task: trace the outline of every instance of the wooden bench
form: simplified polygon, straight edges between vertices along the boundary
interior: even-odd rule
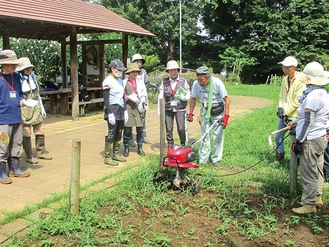
[[[91,100],[89,101],[83,101],[78,103],[79,107],[79,111],[80,115],[84,115],[85,113],[85,108],[87,105],[94,104]],[[67,103],[70,105],[72,105],[72,102]]]
[[[91,106],[96,104],[97,103],[103,103],[104,101],[104,99],[102,98],[94,98],[96,99],[91,99],[88,101],[83,101],[78,103],[79,107],[79,109],[80,115],[84,115],[85,113],[85,108],[87,105],[91,105]],[[72,105],[72,102],[69,102],[69,105]]]

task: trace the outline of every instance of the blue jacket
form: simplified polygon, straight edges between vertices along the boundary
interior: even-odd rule
[[[7,75],[0,73],[0,125],[17,124],[22,123],[21,111],[20,104],[20,100],[23,99],[20,80],[19,75],[15,73]],[[10,89],[12,86],[12,90]]]

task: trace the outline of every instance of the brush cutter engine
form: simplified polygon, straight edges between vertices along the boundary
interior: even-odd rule
[[[192,168],[198,168],[199,166],[198,164],[192,163],[196,158],[196,154],[193,151],[192,147],[177,146],[173,147],[168,147],[167,155],[164,159],[162,163],[163,167],[171,167],[176,168],[176,173],[175,177],[170,176],[162,169],[156,173],[154,177],[154,181],[164,181],[162,180],[168,181],[170,185],[172,185],[176,188],[182,189],[183,188],[190,187],[195,194],[201,191],[202,185],[202,178],[201,174],[195,174],[195,179],[190,178],[188,175],[187,169]]]
[[[182,168],[195,168],[199,166],[196,164],[190,163],[188,162],[192,162],[196,159],[196,155],[193,151],[192,147],[177,146],[175,147],[169,147],[168,150],[167,155],[164,161],[164,166],[174,166]]]

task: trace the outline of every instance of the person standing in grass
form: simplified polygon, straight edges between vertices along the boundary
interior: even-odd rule
[[[297,76],[299,80],[306,84],[306,88],[299,100],[301,104],[297,110],[298,118],[287,124],[291,129],[296,123],[296,141],[293,143],[292,148],[296,155],[299,155],[300,163],[300,174],[303,191],[301,199],[301,207],[291,209],[294,213],[303,214],[316,213],[316,206],[320,206],[323,204],[322,197],[322,192],[324,181],[323,173],[324,155],[324,151],[327,146],[326,129],[329,116],[329,97],[325,89],[325,85],[329,84],[329,79],[325,76],[326,74],[321,64],[317,62],[311,62],[306,65],[302,73]]]
[[[166,70],[169,74],[169,76],[164,78],[162,83],[160,86],[159,98],[165,98],[165,115],[166,137],[169,147],[173,147],[174,145],[173,133],[174,119],[176,119],[177,129],[180,141],[180,146],[185,146],[186,138],[186,110],[187,102],[190,98],[190,89],[186,79],[179,75],[180,68],[177,62],[178,61],[170,60],[167,64]]]
[[[188,116],[188,121],[192,122],[194,114],[193,113],[196,103],[196,98],[202,103],[201,112],[201,136],[203,136],[213,123],[222,119],[223,121],[223,125],[217,125],[212,130],[204,139],[200,145],[199,152],[199,165],[202,166],[206,164],[210,158],[213,165],[216,168],[220,167],[220,163],[222,159],[224,146],[224,133],[228,123],[230,107],[228,95],[223,82],[219,78],[211,76],[209,68],[204,66],[198,68],[196,71],[197,80],[193,83],[190,104],[190,110]],[[212,138],[213,147],[211,147],[211,136]]]
[[[282,69],[285,76],[283,78],[281,84],[281,88],[279,96],[279,104],[277,110],[277,114],[279,121],[277,129],[285,128],[288,122],[296,118],[297,116],[296,110],[300,104],[299,99],[306,87],[305,84],[296,79],[298,62],[296,58],[292,56],[288,56],[282,61],[278,63],[282,65]],[[284,164],[284,159],[285,155],[284,148],[284,136],[287,131],[283,131],[278,133],[275,137],[276,145],[276,161],[281,164]],[[291,136],[290,140],[292,144],[295,140],[294,131],[291,131]],[[291,160],[297,160],[293,155],[290,156]]]

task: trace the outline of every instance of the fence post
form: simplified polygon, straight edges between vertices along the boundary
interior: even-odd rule
[[[71,213],[76,216],[79,212],[79,202],[80,182],[80,165],[81,145],[81,141],[79,140],[73,140],[72,143],[72,157],[71,168],[70,189],[70,207]]]
[[[159,100],[160,118],[160,168],[162,168],[162,163],[165,156],[165,141],[166,143],[165,134],[166,133],[165,126],[165,100],[164,98],[160,98]]]

